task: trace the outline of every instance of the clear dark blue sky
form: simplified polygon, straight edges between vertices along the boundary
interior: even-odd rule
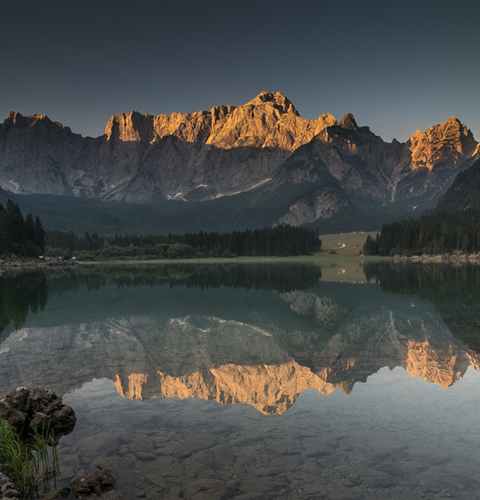
[[[84,135],[101,136],[110,115],[135,110],[151,114],[198,111],[222,104],[242,105],[264,90],[284,92],[304,118],[313,119],[328,111],[338,119],[352,111],[360,125],[365,125],[386,140],[405,140],[418,129],[423,130],[454,115],[464,122],[480,141],[480,4],[473,0],[437,1],[423,0],[392,2],[385,0],[245,1],[77,0],[16,0],[3,3],[0,16],[0,123],[11,109],[26,114],[45,114]]]

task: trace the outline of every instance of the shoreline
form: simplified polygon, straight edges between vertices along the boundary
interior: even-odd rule
[[[231,258],[219,257],[176,259],[152,259],[138,260],[134,259],[116,260],[88,261],[66,260],[59,258],[38,259],[10,256],[4,259],[0,259],[0,274],[4,271],[16,271],[42,269],[72,269],[78,266],[92,266],[113,265],[117,266],[132,265],[198,264],[204,264],[208,265],[221,264],[279,263],[286,262],[308,263],[359,262],[387,261],[400,264],[409,262],[420,263],[461,264],[469,263],[480,264],[480,253],[466,254],[456,252],[451,254],[430,255],[430,254],[407,256],[397,254],[393,256],[333,255],[325,253],[318,253],[314,255],[304,255],[280,257],[276,256],[246,256]]]
[[[9,256],[3,259],[0,259],[0,274],[2,271],[19,270],[50,269],[54,268],[61,269],[70,269],[76,267],[79,263],[74,260],[70,260],[56,259],[50,260],[35,258],[26,258],[14,256]]]
[[[428,255],[430,254],[411,256],[395,255],[389,258],[391,260],[395,263],[411,262],[428,263],[453,264],[463,264],[467,263],[478,264],[480,263],[480,252],[470,254],[466,254],[455,252],[451,254]]]

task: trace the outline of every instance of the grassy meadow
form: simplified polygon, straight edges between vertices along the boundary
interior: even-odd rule
[[[363,246],[368,235],[374,235],[377,233],[357,232],[350,233],[343,233],[337,234],[321,235],[320,238],[322,241],[322,251],[316,255],[319,256],[331,256],[333,257],[337,255],[341,257],[354,256],[359,256],[363,249]]]

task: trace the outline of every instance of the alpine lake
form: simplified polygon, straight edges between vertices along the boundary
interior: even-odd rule
[[[99,461],[114,469],[117,487],[101,496],[107,499],[261,500],[276,499],[480,499],[480,266],[376,262],[323,262],[309,258],[280,262],[201,264],[184,263],[104,266],[79,266],[74,269],[0,275],[0,398],[18,386],[52,388],[75,412],[78,420],[74,432],[59,439],[59,471],[55,479],[57,487],[67,486],[78,474],[90,475]]]

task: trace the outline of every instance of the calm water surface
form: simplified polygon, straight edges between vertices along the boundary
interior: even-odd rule
[[[471,266],[356,264],[347,273],[341,264],[322,267],[312,264],[268,264],[81,267],[75,270],[0,277],[0,396],[21,385],[52,388],[76,411],[78,422],[74,432],[60,440],[60,485],[68,484],[77,474],[90,474],[96,462],[105,462],[114,469],[118,486],[104,497],[114,499],[187,499],[196,500],[257,499],[388,499],[480,498],[480,268]]]

